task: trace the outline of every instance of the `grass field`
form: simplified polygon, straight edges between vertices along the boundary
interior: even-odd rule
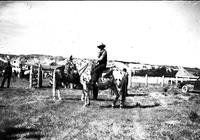
[[[104,91],[100,91],[99,98],[97,101],[93,100],[91,102],[91,106],[84,108],[83,103],[80,99],[81,95],[81,90],[62,89],[61,92],[62,101],[58,101],[54,102],[52,99],[52,89],[47,88],[35,89],[29,89],[28,86],[29,85],[28,81],[17,79],[16,82],[11,82],[11,88],[0,89],[0,140],[20,139],[45,140],[105,140],[155,140],[200,140],[200,110],[199,106],[200,102],[200,95],[197,93],[191,93],[183,95],[179,90],[173,87],[164,93],[163,88],[157,86],[153,87],[134,87],[128,91],[129,95],[126,101],[126,107],[120,110],[118,106],[112,109],[111,105],[114,97],[109,94],[109,90]]]

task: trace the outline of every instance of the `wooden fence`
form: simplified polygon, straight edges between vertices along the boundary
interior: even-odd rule
[[[183,78],[173,77],[163,77],[165,76],[159,77],[150,77],[147,75],[145,76],[134,76],[130,77],[129,82],[130,82],[128,88],[130,88],[136,83],[142,83],[146,86],[148,86],[150,84],[160,85],[162,87],[166,85],[176,85],[180,82],[191,80],[196,80],[194,79]]]
[[[56,67],[46,66],[42,66],[40,63],[38,66],[34,65],[31,65],[30,68],[29,83],[29,87],[31,88],[35,87],[40,88],[42,87],[43,79],[48,77],[45,76],[46,73],[48,73],[48,75],[49,80],[51,80],[53,79],[53,72],[55,68]]]
[[[29,86],[31,88],[35,87],[40,88],[41,88],[43,84],[43,80],[47,78],[49,78],[49,83],[50,81],[51,86],[55,86],[55,71],[56,67],[60,67],[58,66],[48,66],[39,64],[38,66],[34,65],[31,65],[30,68]],[[69,88],[73,89],[73,84],[70,83],[69,86]]]

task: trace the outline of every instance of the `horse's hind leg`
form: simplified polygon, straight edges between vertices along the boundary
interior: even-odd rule
[[[119,94],[117,89],[113,90],[115,94],[115,98],[113,102],[112,107],[114,107],[115,106],[118,99],[120,95]]]
[[[120,91],[120,108],[123,108],[125,104],[125,95],[124,97],[125,92],[124,91]]]

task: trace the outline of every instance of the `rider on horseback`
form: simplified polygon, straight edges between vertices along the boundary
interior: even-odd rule
[[[102,43],[103,44],[96,46],[100,49],[99,53],[96,65],[95,65],[91,71],[91,81],[93,86],[96,86],[96,81],[97,83],[98,79],[102,73],[105,68],[106,68],[107,62],[107,51],[105,49],[106,45]]]

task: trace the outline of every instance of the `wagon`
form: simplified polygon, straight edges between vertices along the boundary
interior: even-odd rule
[[[178,87],[182,90],[183,93],[192,92],[200,92],[200,78],[199,78],[195,81],[185,81],[180,83]]]

